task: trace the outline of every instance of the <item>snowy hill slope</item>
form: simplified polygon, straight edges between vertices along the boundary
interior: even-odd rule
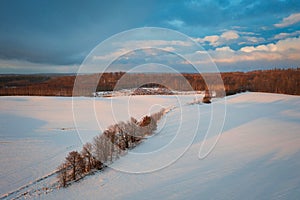
[[[91,98],[79,97],[73,99],[69,97],[36,97],[32,96],[28,97],[21,96],[17,97],[12,96],[10,97],[0,97],[0,197],[21,187],[30,185],[37,180],[55,171],[57,167],[63,160],[67,153],[73,150],[81,149],[83,142],[87,141],[99,133],[110,125],[120,121],[127,121],[131,116],[138,119],[146,114],[157,112],[163,107],[178,104],[178,99],[174,96],[137,96],[131,97],[125,96],[113,98]],[[183,103],[191,101],[195,95],[180,96]],[[72,108],[74,110],[77,124],[74,125]],[[110,112],[113,106],[115,113]],[[97,122],[94,114],[96,114]],[[75,130],[79,129],[79,133]]]
[[[146,140],[129,154],[113,163],[112,167],[87,177],[65,189],[54,190],[41,196],[35,196],[25,195],[25,197],[48,199],[201,199],[298,199],[300,195],[300,128],[300,97],[287,95],[256,93],[245,93],[226,98],[227,111],[222,134],[216,146],[210,154],[202,160],[198,158],[201,145],[208,129],[211,118],[211,106],[225,105],[225,100],[217,100],[211,105],[185,105],[193,100],[194,96],[181,96],[181,106],[175,96],[139,96],[131,97],[132,104],[130,115],[138,118],[149,112],[154,112],[162,107],[177,106],[161,120],[156,134]],[[80,139],[74,128],[70,98],[32,97],[1,97],[0,111],[1,127],[0,147],[1,153],[1,177],[0,186],[2,194],[12,191],[52,172],[63,159],[67,152],[81,147]],[[98,117],[101,127],[108,126],[116,121],[128,119],[127,97],[117,97],[113,99],[115,109],[120,113],[115,120],[111,114],[107,114],[110,108],[110,99],[97,98],[95,108],[100,111]],[[82,135],[92,135],[96,129],[95,124],[88,118],[90,109],[86,104],[92,99],[86,98],[79,98],[77,107],[82,117],[83,123],[78,127],[84,130]],[[204,150],[210,148],[215,142],[218,135],[210,135],[205,141]],[[123,171],[138,172],[138,169],[149,173],[127,173]],[[55,179],[48,179],[45,186]],[[84,138],[88,140],[89,136]]]
[[[193,119],[197,118],[194,111],[196,107],[201,106],[201,120],[196,138],[191,146],[185,154],[175,162],[162,169],[149,173],[132,174],[110,169],[87,178],[65,189],[58,190],[42,197],[48,199],[61,199],[65,198],[76,199],[299,199],[300,192],[300,97],[274,94],[252,93],[247,93],[228,97],[226,121],[222,135],[217,145],[209,155],[202,160],[198,159],[199,149],[206,130],[202,128],[209,119],[209,105],[195,105],[182,107],[183,116],[181,132],[188,135],[194,124]],[[140,152],[147,152],[156,146],[165,144],[172,138],[177,137],[173,127],[178,126],[177,121],[180,110],[176,109],[167,115],[166,123],[159,133],[142,144],[133,151]],[[115,162],[112,168],[117,168],[126,165],[137,167],[152,163],[147,157],[143,160],[136,161],[134,155],[129,155]],[[153,162],[162,161],[169,158],[164,154],[154,159]],[[215,142],[214,136],[207,139],[207,144]],[[177,150],[185,146],[178,143]],[[223,100],[216,103],[224,104]]]

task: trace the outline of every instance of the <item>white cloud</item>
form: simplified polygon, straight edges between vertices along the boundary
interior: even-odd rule
[[[216,48],[215,51],[220,52],[233,52],[235,51],[230,48],[231,47],[226,46],[224,47]]]
[[[216,50],[210,50],[209,53],[212,57],[213,61],[219,64],[232,64],[240,62],[250,61],[254,62],[259,61],[295,61],[300,62],[300,38],[289,38],[281,40],[274,44],[272,43],[266,45],[252,46],[247,46],[240,49],[236,51],[232,50],[230,47],[226,46],[227,47],[216,48]]]
[[[185,22],[181,20],[177,19],[175,19],[173,20],[167,21],[168,24],[177,28],[180,28],[185,25]]]
[[[246,37],[242,37],[247,41],[252,43],[256,43],[263,42],[265,39],[261,37],[256,37],[244,36]]]
[[[93,57],[93,60],[101,61],[106,61],[113,60],[121,56],[130,52],[135,53],[131,51],[141,49],[145,50],[146,49],[156,48],[162,50],[172,52],[177,52],[176,50],[180,51],[193,45],[192,41],[172,40],[132,40],[130,41],[126,41],[119,43],[114,43],[115,46],[116,44],[116,48],[115,48],[110,51],[105,52],[100,52],[100,55],[96,53]],[[147,52],[148,53],[151,51]]]
[[[196,38],[195,41],[201,43],[209,42],[209,43],[212,47],[216,47],[224,45],[227,45],[234,42],[234,43],[243,44],[250,44],[248,43],[254,44],[265,41],[264,40],[264,38],[260,37],[248,36],[250,35],[247,31],[246,36],[241,36],[240,37],[239,32],[231,30],[223,32],[220,36],[217,35],[213,35],[207,36],[203,38]],[[252,35],[255,33],[251,33]]]
[[[279,49],[277,50],[281,52],[294,51],[298,51],[298,57],[300,57],[300,37],[296,37],[292,38],[288,38],[283,40],[281,40],[276,43],[276,47]]]
[[[282,22],[278,23],[279,24],[274,24],[275,27],[281,28],[285,27],[290,26],[299,22],[300,22],[300,13],[295,13],[293,14],[292,14],[289,16],[283,19]]]
[[[213,36],[208,36],[204,37],[204,39],[202,40],[207,41],[211,43],[216,43],[219,39],[220,37],[216,35],[211,35]]]
[[[243,35],[257,35],[257,33],[244,31],[237,31],[238,34]]]
[[[213,57],[213,61],[219,64],[222,63],[228,64],[232,64],[240,62],[251,61],[255,62],[256,61],[269,61],[278,60],[282,59],[282,55],[276,52],[270,53],[272,52],[263,51],[259,52],[259,51],[246,52],[240,51],[226,51],[219,52],[221,51],[210,52],[212,59]]]
[[[205,36],[204,38],[195,38],[194,40],[197,42],[202,43],[209,42],[211,46],[217,46],[218,44],[218,42],[220,38],[218,35],[213,35],[209,36]]]
[[[290,37],[299,36],[300,35],[300,31],[294,31],[296,32],[288,33],[280,33],[274,36],[274,39],[284,39]]]
[[[256,34],[255,33],[249,32],[241,32],[230,30],[231,31],[226,31],[221,34],[220,36],[216,35],[205,36],[204,38],[198,38],[194,39],[195,41],[204,44],[202,43],[208,42],[210,46],[215,47],[223,46],[224,45],[228,45],[233,43],[241,45],[244,44],[255,44],[260,43],[265,41],[266,40],[262,37],[258,37],[252,36]]]
[[[175,50],[175,48],[174,47],[166,46],[168,47],[159,48],[162,50],[170,52],[174,52]]]
[[[281,39],[289,37],[291,35],[288,33],[280,33],[276,35],[275,34],[274,39]]]
[[[236,31],[227,31],[223,33],[222,33],[220,37],[226,39],[224,40],[229,40],[238,39],[239,37],[239,36]]]
[[[239,63],[244,63],[248,62],[253,64],[261,62],[266,63],[276,63],[288,61],[289,62],[300,63],[300,37],[295,37],[293,38],[287,38],[280,40],[275,43],[271,43],[262,45],[249,45],[241,48],[237,50],[232,49],[227,45],[219,46],[214,50],[210,50],[207,52],[203,50],[197,51],[187,55],[186,53],[189,51],[190,47],[185,41],[175,41],[158,40],[136,41],[126,41],[129,43],[123,46],[131,45],[130,47],[142,48],[148,45],[154,47],[173,52],[179,47],[187,59],[198,60],[199,64],[208,64],[212,62],[207,55],[208,52],[212,59],[212,60],[218,64],[223,65],[233,65]],[[212,44],[217,44],[226,40],[220,36],[207,36],[207,37],[195,39],[202,42],[206,41]],[[111,56],[117,56],[125,53],[127,49],[123,49],[123,50],[115,52],[110,55],[106,55],[97,59],[107,59]],[[226,38],[234,38],[232,37],[227,37],[227,34]],[[147,53],[150,54],[151,52]]]
[[[272,44],[264,45],[260,45],[255,47],[253,46],[247,46],[240,49],[240,51],[248,53],[256,51],[268,51],[273,52],[277,50],[277,46],[271,43]]]

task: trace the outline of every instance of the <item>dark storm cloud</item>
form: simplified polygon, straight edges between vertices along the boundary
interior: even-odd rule
[[[68,64],[79,63],[94,46],[111,35],[130,28],[133,28],[142,22],[147,14],[151,10],[151,6],[147,2],[133,1],[128,6],[128,2],[115,1],[39,1],[39,0],[17,1],[0,1],[0,44],[0,58],[5,59],[24,59],[33,62],[40,62],[56,64]]]

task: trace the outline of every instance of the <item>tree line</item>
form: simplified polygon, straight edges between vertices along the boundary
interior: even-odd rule
[[[146,136],[151,135],[157,128],[157,123],[161,118],[165,112],[163,108],[162,110],[149,116],[145,116],[139,121],[132,117],[128,122],[120,122],[116,124],[109,126],[103,133],[98,135],[93,138],[92,142],[88,142],[84,144],[80,152],[76,151],[69,152],[64,161],[58,168],[58,173],[57,175],[58,181],[61,187],[65,187],[72,182],[76,181],[97,170],[101,170],[111,163],[115,160],[126,154],[127,151],[137,146]]]
[[[125,74],[125,72],[112,72],[110,73],[83,75],[76,76],[72,75],[0,75],[0,95],[24,95],[47,96],[91,96],[94,92],[101,91],[110,91],[114,90],[120,79],[127,79],[122,81],[122,85],[119,89],[137,88],[141,86],[140,83],[145,83],[149,88],[157,84],[150,84],[154,80],[158,81],[160,85],[165,85],[172,89],[181,91],[193,89],[198,91],[200,90],[204,91],[208,88],[212,88],[216,90],[220,90],[224,86],[212,79],[216,79],[215,74],[190,74],[186,73],[180,74],[168,74],[164,73],[158,74]],[[280,93],[285,94],[300,95],[300,68],[293,68],[289,69],[258,70],[247,72],[222,72],[221,77],[224,84],[226,95],[229,95],[244,91],[261,92]],[[203,77],[210,79],[210,83],[206,84]],[[76,86],[76,90],[74,93],[74,82],[80,80]],[[190,88],[186,87],[188,81]]]

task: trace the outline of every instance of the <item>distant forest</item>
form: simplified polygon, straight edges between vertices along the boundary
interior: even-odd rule
[[[183,73],[182,75],[161,73],[162,74],[126,74],[123,72],[114,72],[110,73],[85,75],[53,75],[49,74],[43,75],[0,75],[0,95],[3,96],[17,95],[40,96],[90,96],[97,91],[113,91],[119,80],[123,78],[122,85],[119,89],[124,89],[140,87],[139,83],[148,83],[143,87],[157,87],[156,81],[160,79],[160,85],[164,86],[166,84],[170,89],[181,90],[188,90],[184,85],[182,81],[188,81],[192,89],[197,90],[207,90],[207,88],[217,91],[223,87],[210,80],[210,85],[206,85],[204,78],[215,77],[214,74],[193,74]],[[296,95],[300,95],[300,67],[293,69],[283,69],[259,70],[248,72],[223,72],[221,75],[225,87],[226,95],[231,95],[237,93],[246,91],[275,93]],[[78,81],[76,85],[76,90],[74,94],[73,91],[75,80]],[[156,80],[151,84],[152,79]]]

